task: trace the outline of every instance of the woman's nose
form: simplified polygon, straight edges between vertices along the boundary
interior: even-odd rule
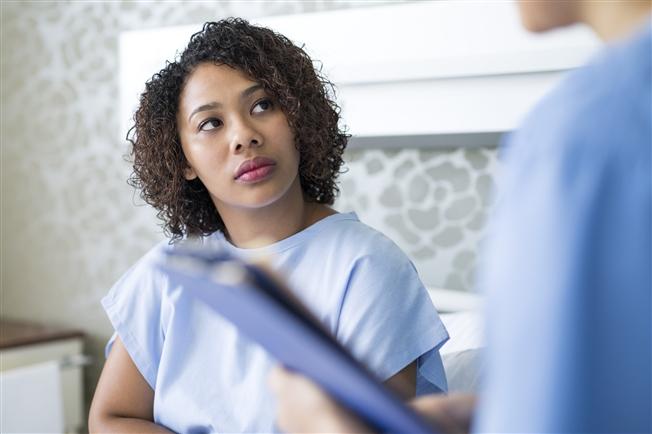
[[[232,147],[233,152],[241,152],[247,148],[256,147],[263,145],[263,139],[260,133],[251,125],[245,121],[239,121],[233,125],[234,130],[233,134]]]

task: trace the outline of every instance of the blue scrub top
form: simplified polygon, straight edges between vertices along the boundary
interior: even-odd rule
[[[494,214],[490,225],[479,286],[488,294],[487,373],[475,428],[479,432],[559,433],[564,432],[652,432],[652,322],[651,318],[652,266],[652,188],[651,161],[652,133],[652,27],[648,21],[642,30],[626,40],[608,47],[588,65],[575,71],[532,112],[520,130],[507,139],[504,148],[505,164]]]

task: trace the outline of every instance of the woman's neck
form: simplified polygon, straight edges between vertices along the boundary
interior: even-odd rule
[[[289,237],[312,225],[323,218],[336,213],[333,209],[325,205],[306,201],[301,190],[298,180],[287,194],[273,204],[266,207],[251,209],[243,208],[223,210],[218,210],[226,228],[226,236],[233,245],[240,248],[257,248],[266,246]]]

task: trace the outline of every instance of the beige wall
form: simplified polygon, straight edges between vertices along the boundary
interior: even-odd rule
[[[162,236],[152,210],[141,203],[125,181],[131,170],[123,158],[129,149],[118,137],[118,36],[121,31],[151,27],[199,23],[229,15],[250,17],[356,6],[350,3],[316,2],[228,2],[216,3],[122,2],[80,2],[70,3],[2,2],[1,41],[1,90],[2,94],[1,139],[2,246],[0,315],[4,318],[20,318],[81,329],[89,335],[87,351],[97,357],[96,365],[87,370],[87,391],[90,396],[103,361],[102,348],[112,329],[98,301],[126,269]],[[390,152],[378,151],[349,153],[351,171],[343,177],[342,209],[356,209],[364,220],[367,215],[379,229],[387,230],[408,252],[437,278],[428,283],[464,290],[470,288],[475,254],[495,160],[492,149],[473,151],[418,151]],[[368,179],[383,179],[374,193],[365,186]],[[407,167],[417,167],[411,177],[398,174]],[[421,241],[415,241],[410,231],[428,233]],[[393,185],[397,173],[403,181]]]

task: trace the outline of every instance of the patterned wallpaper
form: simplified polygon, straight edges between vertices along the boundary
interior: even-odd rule
[[[472,290],[477,248],[481,240],[483,226],[493,186],[493,176],[496,169],[496,152],[493,146],[481,149],[433,150],[406,149],[395,151],[386,151],[370,149],[347,151],[347,166],[349,171],[341,177],[342,194],[335,206],[342,211],[354,210],[364,222],[382,231],[396,242],[413,260],[423,280],[427,285],[459,290]]]
[[[2,1],[1,6],[1,194],[2,253],[0,314],[5,318],[22,318],[82,329],[88,336],[88,352],[99,359],[87,373],[87,390],[90,397],[102,363],[102,347],[112,331],[98,301],[124,271],[162,236],[152,210],[143,205],[125,181],[131,170],[123,157],[128,151],[126,144],[115,139],[119,124],[118,99],[118,36],[121,31],[154,27],[198,23],[231,15],[250,17],[365,6],[370,3],[322,1],[300,2],[24,2]],[[349,172],[342,176],[342,194],[336,208],[357,211],[362,220],[385,232],[413,257],[427,284],[465,290],[471,287],[473,269],[495,165],[495,152],[489,148],[469,151],[404,150],[400,151],[352,150],[347,152]]]

